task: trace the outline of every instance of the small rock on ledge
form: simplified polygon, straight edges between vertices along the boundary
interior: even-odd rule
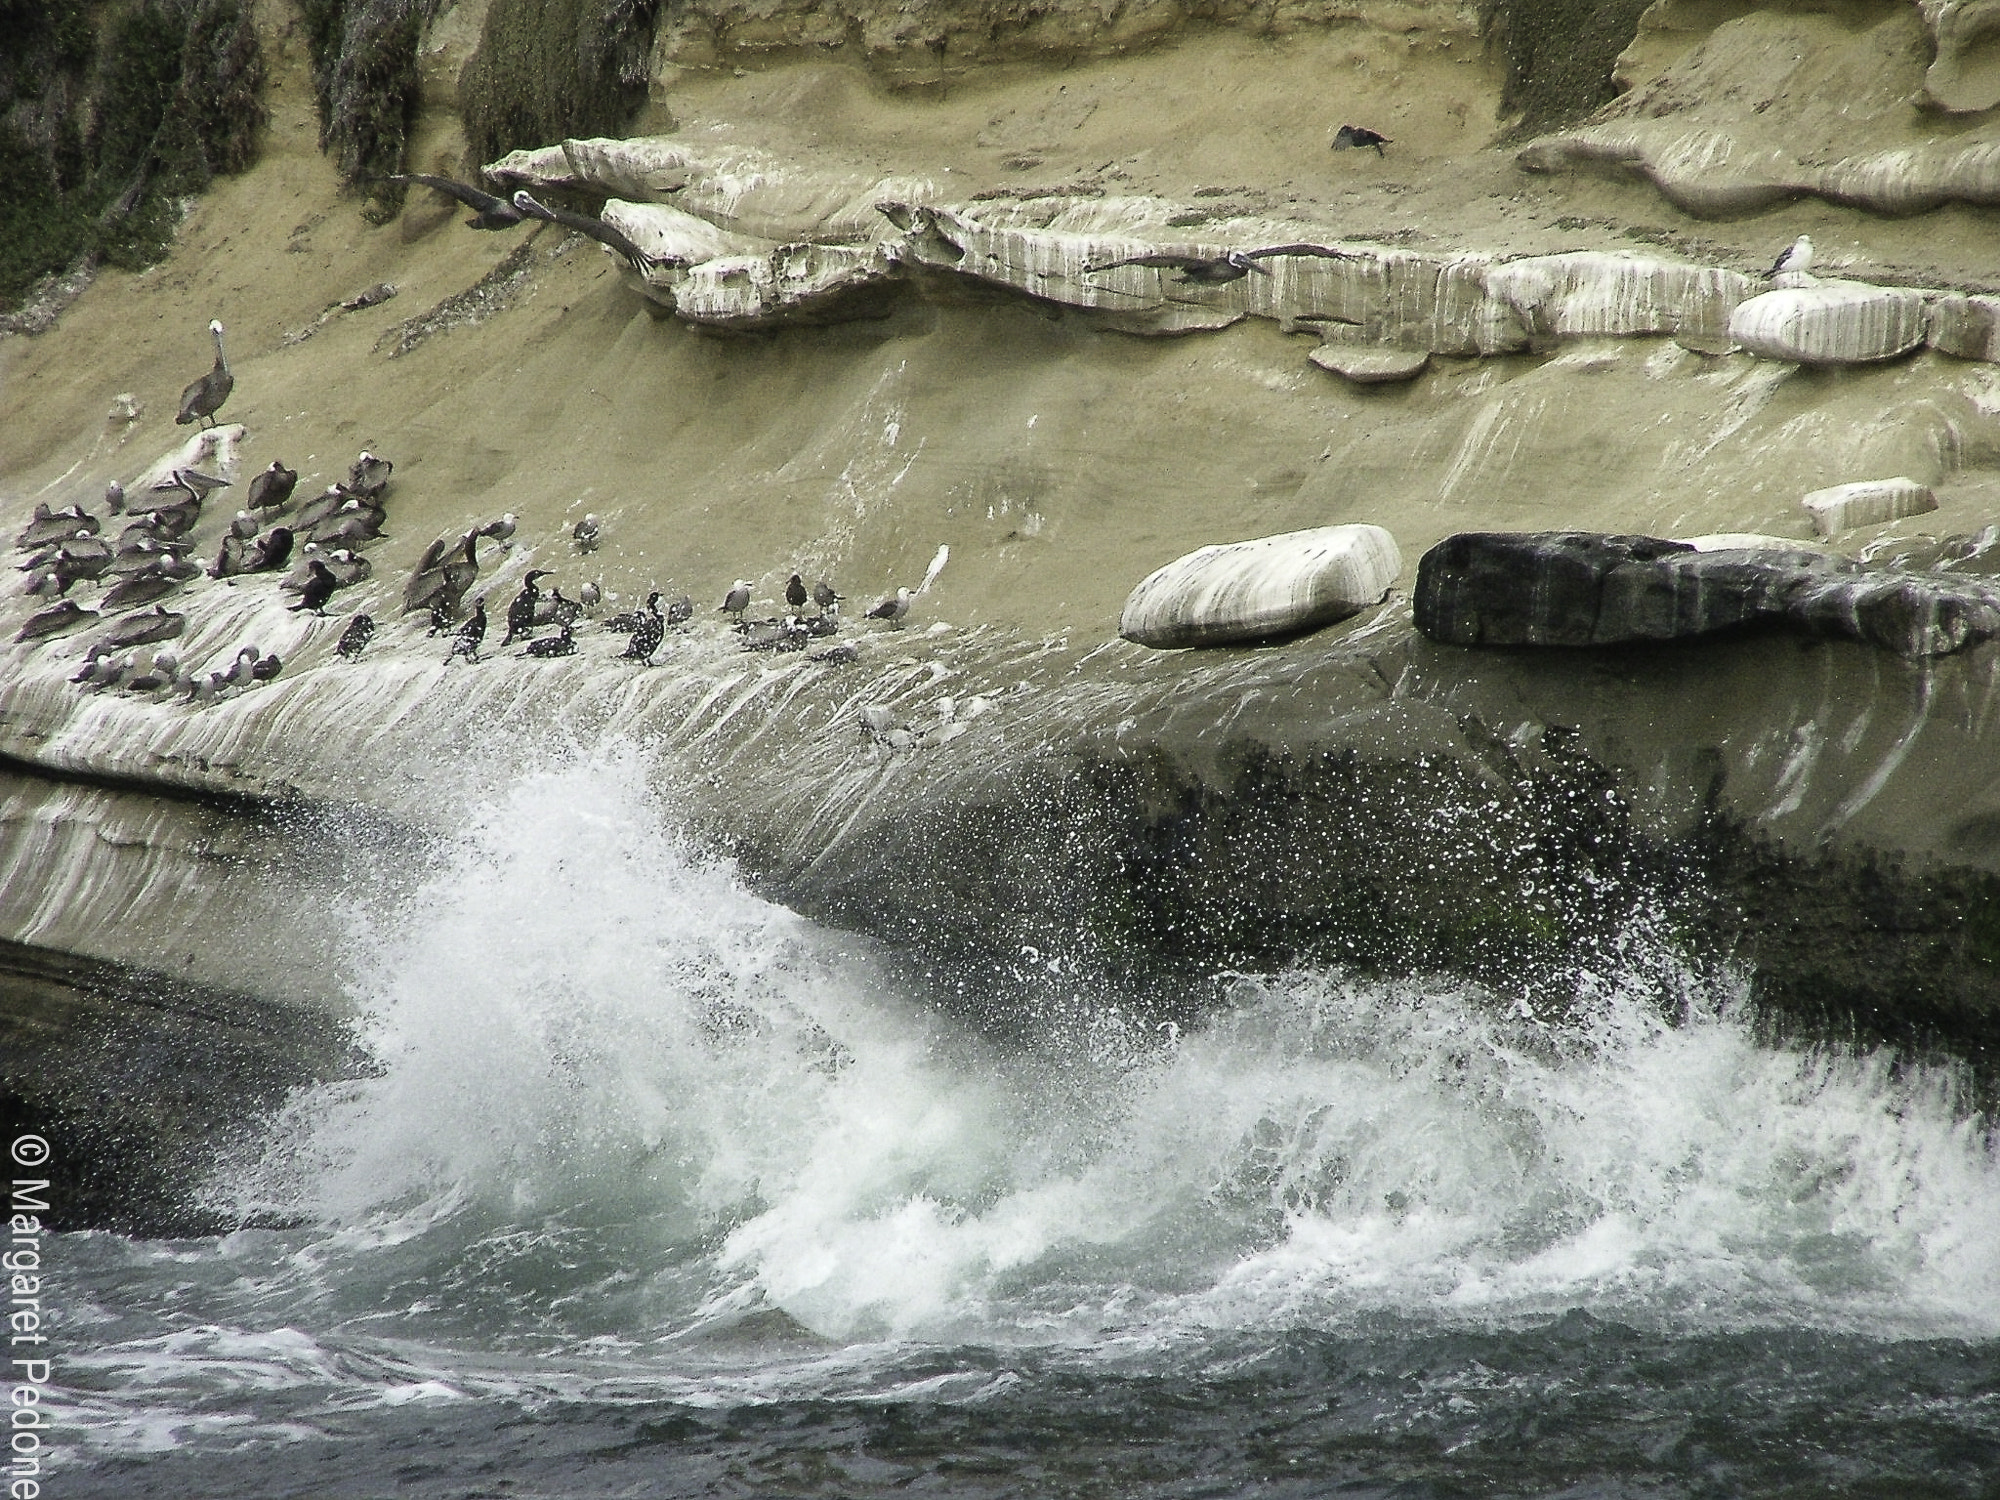
[[[1430,360],[1429,352],[1364,347],[1341,343],[1327,343],[1314,348],[1308,355],[1309,361],[1354,383],[1365,385],[1401,382],[1414,379],[1427,368]]]
[[[1349,524],[1293,532],[1243,542],[1205,547],[1175,560],[1143,580],[1126,600],[1119,628],[1123,638],[1159,649],[1250,641],[1297,633],[1337,621],[1381,601],[1402,569],[1400,555],[1392,534],[1377,525]]]
[[[1851,483],[1816,490],[1805,495],[1801,503],[1811,516],[1815,528],[1821,537],[1830,537],[1843,530],[1887,522],[1936,510],[1939,505],[1931,488],[1904,476],[1882,480]]]

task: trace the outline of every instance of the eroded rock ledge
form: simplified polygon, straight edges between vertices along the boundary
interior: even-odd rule
[[[1874,362],[1929,344],[1964,358],[1989,358],[1995,351],[1993,299],[1797,277],[1780,290],[1735,270],[1639,254],[1586,251],[1511,260],[1477,253],[1446,255],[1346,242],[1319,225],[1263,218],[1207,218],[1200,205],[1152,197],[1047,196],[947,203],[932,181],[786,163],[758,151],[656,138],[576,141],[510,156],[486,169],[497,182],[603,197],[602,217],[636,244],[649,261],[626,272],[643,295],[686,322],[725,330],[879,316],[897,291],[930,278],[962,278],[1086,314],[1108,329],[1153,335],[1218,329],[1252,316],[1321,336],[1334,356],[1370,347],[1410,355],[1487,356],[1537,350],[1566,338],[1672,336],[1705,351],[1739,345],[1768,358],[1830,364]],[[1167,254],[1219,263],[1227,253],[1306,245],[1213,280],[1195,280],[1170,267],[1118,263]],[[1364,363],[1353,379],[1384,378]],[[1340,371],[1348,361],[1334,357],[1316,361]]]

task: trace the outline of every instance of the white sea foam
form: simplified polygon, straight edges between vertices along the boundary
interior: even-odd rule
[[[1470,991],[1308,972],[1239,979],[1227,1009],[1175,1039],[1101,1015],[1088,1034],[1018,1053],[986,1044],[900,1000],[863,948],[756,897],[726,863],[692,853],[631,756],[531,776],[480,813],[436,879],[360,932],[372,1075],[304,1093],[273,1126],[268,1150],[226,1182],[238,1206],[307,1216],[308,1229],[241,1232],[208,1249],[207,1316],[264,1333],[118,1341],[90,1356],[110,1384],[192,1381],[246,1389],[292,1380],[324,1390],[328,1404],[450,1400],[458,1394],[734,1402],[814,1393],[891,1397],[937,1382],[969,1399],[1005,1375],[911,1364],[912,1346],[1040,1347],[1063,1361],[1149,1365],[1247,1335],[1347,1328],[1384,1313],[1476,1328],[1545,1318],[1574,1308],[1665,1331],[1789,1325],[1881,1336],[2000,1335],[2000,1162],[1948,1073],[1760,1043],[1731,998],[1679,983],[1657,952],[1535,1016]]]

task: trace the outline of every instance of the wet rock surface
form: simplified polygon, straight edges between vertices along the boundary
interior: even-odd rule
[[[1420,562],[1414,599],[1416,626],[1434,640],[1464,646],[1598,646],[1683,640],[1750,627],[1779,627],[1866,643],[1906,657],[1938,657],[2000,637],[2000,592],[1983,581],[1868,568],[1850,560],[1810,550],[1742,549],[1699,551],[1686,542],[1593,533],[1461,533],[1434,547]]]

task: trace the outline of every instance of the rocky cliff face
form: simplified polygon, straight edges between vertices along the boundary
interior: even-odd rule
[[[211,561],[255,471],[277,458],[298,468],[300,504],[369,450],[394,459],[385,536],[321,620],[263,574],[180,585],[183,670],[225,672],[247,644],[283,658],[277,680],[187,700],[70,682],[116,620],[1,648],[0,751],[11,768],[0,835],[19,1027],[51,1058],[46,961],[89,960],[75,994],[114,994],[119,973],[174,973],[189,995],[257,994],[319,1016],[352,1003],[338,893],[396,880],[481,792],[549,756],[637,744],[698,830],[803,909],[891,939],[949,1000],[1011,1025],[1043,985],[1015,956],[1062,951],[1106,993],[1199,993],[1150,979],[1304,960],[1447,968],[1540,995],[1636,923],[1663,928],[1703,961],[1745,960],[1774,1015],[1977,1050],[2000,1022],[1992,644],[1922,655],[1780,632],[1658,644],[1498,650],[1426,640],[1410,616],[1419,558],[1462,531],[1592,531],[1832,552],[1942,578],[1980,574],[2000,491],[2000,401],[1982,201],[1936,162],[1978,146],[1977,47],[1961,19],[1950,119],[1896,104],[1939,78],[1944,14],[1885,4],[1818,16],[1655,7],[1619,68],[1629,92],[1595,118],[1522,147],[1509,56],[1457,7],[826,10],[684,8],[657,27],[637,135],[541,140],[496,170],[636,242],[637,266],[554,224],[475,234],[424,190],[376,225],[320,150],[306,34],[278,3],[262,12],[272,125],[259,165],[193,205],[170,259],[145,274],[106,273],[45,337],[0,343],[0,523],[127,486],[129,510],[176,441],[176,394],[208,365],[207,320],[228,324],[234,485],[205,502],[190,555]],[[1319,633],[1263,646],[1162,653],[1116,639],[1127,593],[1196,547],[1344,523],[1385,527],[1404,568],[1387,601]],[[646,666],[586,620],[570,658],[455,660],[401,604],[423,552],[510,513],[518,530],[473,544],[493,632],[531,567],[607,593],[598,618],[686,590],[697,613]],[[501,6],[437,8],[419,46],[413,165],[464,171],[467,70]],[[1792,151],[1822,175],[1696,171],[1711,188],[1779,183],[1717,209],[1673,190],[1668,130],[1749,136],[1783,110]],[[736,578],[769,617],[794,571],[849,596],[839,636],[796,653],[750,650],[715,611]],[[861,608],[923,578],[944,545],[949,559],[899,625],[862,623]],[[1776,289],[1760,273],[1802,232],[1819,248],[1810,273]],[[1852,74],[1861,101],[1834,156],[1828,89]],[[334,650],[355,611],[379,622],[358,662]],[[0,597],[5,640],[52,600]],[[1835,504],[1905,486],[1933,507]],[[1388,136],[1382,150],[1332,148],[1344,123]],[[1842,162],[1888,196],[1827,187]],[[587,555],[570,538],[587,512],[602,538]],[[1275,252],[1222,276],[1228,252]]]

